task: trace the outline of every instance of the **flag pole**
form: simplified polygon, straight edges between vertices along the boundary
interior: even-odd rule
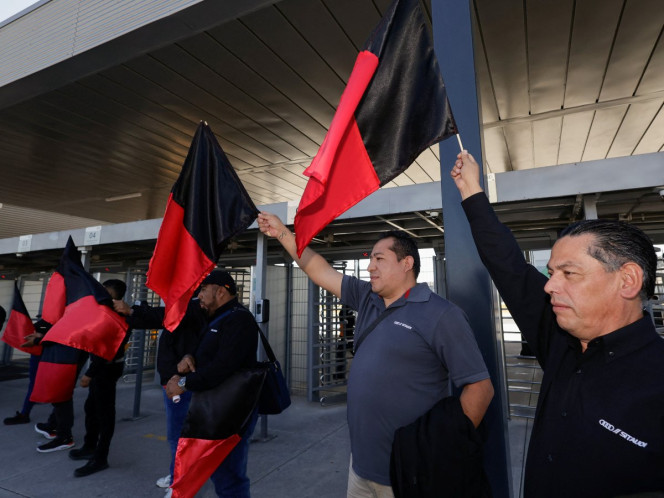
[[[463,145],[460,136],[459,132],[458,134],[457,132],[456,136],[460,149],[461,152],[465,151],[464,150]]]

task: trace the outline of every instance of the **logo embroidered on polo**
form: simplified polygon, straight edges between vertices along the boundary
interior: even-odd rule
[[[600,418],[599,423],[600,425],[607,430],[638,446],[643,448],[647,447],[648,443],[640,440],[628,434],[619,428],[616,427],[605,420]]]
[[[392,322],[396,325],[403,327],[409,330],[412,330],[413,327],[409,325],[402,322],[396,321]]]

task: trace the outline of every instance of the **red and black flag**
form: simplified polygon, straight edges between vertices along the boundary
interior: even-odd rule
[[[58,402],[70,399],[76,382],[77,364],[84,351],[111,361],[117,352],[124,338],[128,328],[126,321],[113,310],[111,296],[105,288],[85,270],[81,262],[80,254],[70,236],[59,263],[47,286],[42,315],[42,319],[52,324],[41,343],[44,347],[36,378],[31,400],[37,402]]]
[[[34,386],[29,401],[40,403],[57,403],[72,399],[77,377],[79,363],[82,359],[80,350],[60,344],[42,341],[43,350],[38,367]]]
[[[160,296],[165,304],[164,327],[174,331],[184,315],[191,297],[202,280],[216,265],[216,261],[232,237],[247,228],[257,217],[258,211],[208,125],[202,121],[198,127],[179,177],[171,191],[153,255],[149,265],[146,285]]]
[[[360,52],[328,132],[316,156],[304,174],[310,177],[299,205],[295,220],[295,227],[298,256],[314,236],[336,217],[407,169],[423,150],[457,133],[457,129],[448,100],[445,86],[434,51],[432,41],[419,0],[394,0]]]
[[[35,329],[19,291],[17,284],[15,282],[14,289],[14,294],[12,307],[10,311],[9,317],[2,339],[6,343],[12,347],[33,355],[39,355],[43,352],[41,345],[31,346],[22,346],[26,341],[26,336],[34,333]]]
[[[257,368],[240,370],[217,387],[206,391],[194,392],[178,443],[175,462],[172,489],[172,498],[193,498],[206,481],[235,447],[251,423],[253,414],[256,409],[267,370]]]

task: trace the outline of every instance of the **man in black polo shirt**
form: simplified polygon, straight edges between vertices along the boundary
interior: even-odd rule
[[[656,257],[651,240],[636,227],[618,221],[588,220],[576,223],[565,229],[553,247],[548,265],[549,279],[528,264],[510,231],[499,222],[480,186],[478,164],[465,150],[458,158],[450,174],[461,194],[462,202],[480,256],[519,328],[526,338],[544,371],[544,375],[529,447],[525,473],[525,497],[607,497],[664,490],[664,341],[658,335],[644,305],[654,292]]]

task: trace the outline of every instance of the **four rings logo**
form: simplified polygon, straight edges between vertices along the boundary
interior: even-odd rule
[[[609,431],[638,446],[644,448],[648,445],[648,443],[637,439],[603,419],[599,419],[599,423],[601,426]]]

